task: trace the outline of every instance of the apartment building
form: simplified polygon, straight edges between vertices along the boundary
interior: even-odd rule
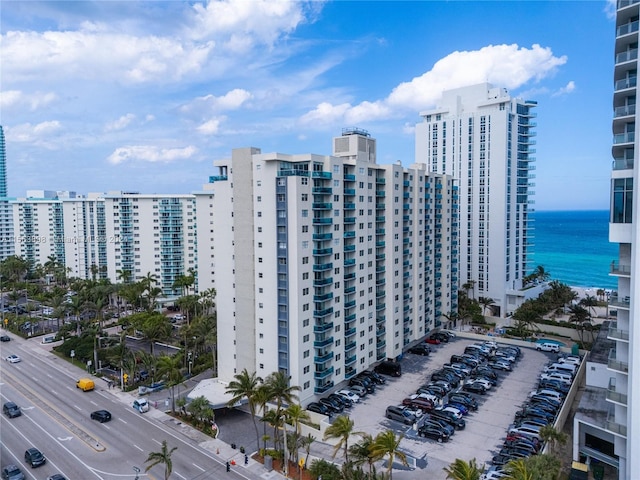
[[[403,168],[401,164],[382,165],[376,164],[376,141],[364,130],[348,129],[333,141],[333,155],[263,153],[257,148],[233,149],[231,159],[216,162],[219,173],[209,179],[213,186],[215,284],[217,290],[219,377],[227,381],[245,368],[262,376],[278,370],[290,374],[292,383],[301,387],[300,397],[303,402],[328,391],[380,360],[399,358],[408,345],[424,337],[432,329],[441,325],[443,315],[457,308],[457,217],[457,187],[449,175],[428,173],[424,164]]]
[[[535,124],[534,102],[511,97],[505,89],[485,83],[443,92],[437,108],[420,113],[424,121],[416,125],[416,162],[424,163],[429,172],[452,175],[460,184],[460,284],[474,285],[469,294],[477,298],[481,296],[494,299],[494,315],[504,316],[514,311],[526,298],[522,281],[527,271],[533,241],[532,200]]]
[[[41,191],[27,191],[27,197],[9,200],[13,213],[13,228],[16,233],[15,253],[35,264],[45,264],[51,256],[64,263],[70,277],[85,278],[109,278],[113,283],[122,281],[122,272],[129,272],[131,279],[138,280],[150,273],[156,276],[164,297],[169,299],[181,295],[181,289],[173,287],[175,280],[197,266],[196,220],[195,199],[194,195],[151,195],[122,192],[96,193],[80,196],[72,192]]]
[[[7,197],[8,193],[7,186],[6,153],[4,131],[2,125],[0,125],[0,261],[15,254],[15,245],[13,241],[14,234],[13,229],[12,208]]]

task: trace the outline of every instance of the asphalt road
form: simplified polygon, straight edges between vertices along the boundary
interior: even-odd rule
[[[73,371],[69,366],[47,352],[13,336],[13,341],[2,344],[2,357],[17,353],[23,360],[18,364],[0,363],[1,403],[11,400],[23,408],[23,416],[11,419],[3,415],[0,421],[0,459],[2,466],[12,463],[20,466],[29,480],[41,479],[58,472],[73,480],[96,478],[101,480],[135,478],[134,466],[144,471],[145,461],[149,452],[159,451],[163,440],[167,440],[169,447],[178,447],[173,456],[173,475],[180,480],[218,478],[222,476],[239,479],[247,477],[234,471],[227,473],[222,459],[147,414],[141,415],[98,382],[94,392],[82,392],[74,386],[82,370]],[[23,458],[25,450],[33,446],[41,450],[48,459],[47,464],[36,469],[26,468]],[[90,419],[90,412],[100,409],[109,410],[114,418],[110,422],[102,424]],[[163,466],[159,465],[149,471],[146,478],[159,479],[164,477]]]

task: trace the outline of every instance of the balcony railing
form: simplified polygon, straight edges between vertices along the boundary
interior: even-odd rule
[[[616,275],[630,276],[631,270],[630,265],[622,264],[618,263],[614,261],[614,262],[611,263],[610,269],[610,273]]]
[[[606,399],[610,401],[624,405],[627,405],[627,395],[620,393],[616,391],[616,382],[615,378],[610,378],[609,384],[606,395]]]
[[[640,0],[618,0],[617,5],[617,9],[619,9],[633,5],[639,2]]]
[[[631,88],[635,88],[637,84],[637,77],[628,77],[630,78],[626,78],[616,81],[614,85],[614,89],[615,91],[624,90]]]
[[[636,111],[636,106],[634,105],[627,105],[623,106],[617,107],[614,110],[614,118],[635,115]]]
[[[637,48],[635,49],[631,49],[624,52],[618,53],[616,56],[616,64],[617,64],[629,61],[636,60],[638,57],[638,50]]]
[[[622,25],[617,28],[616,35],[617,36],[628,35],[626,34],[637,32],[639,29],[639,21],[635,20],[637,21],[630,22],[626,24]]]
[[[629,341],[629,330],[622,330],[617,328],[617,323],[611,323],[608,330],[607,337],[610,339],[626,341]]]
[[[613,306],[625,308],[629,308],[630,304],[630,297],[626,296],[627,297],[618,297],[617,295],[613,295],[610,297],[609,304],[611,306]]]
[[[615,356],[615,349],[611,349],[611,351],[608,360],[607,366],[609,369],[617,371],[623,373],[628,374],[628,363],[621,361],[617,360]]]
[[[613,170],[633,170],[634,168],[634,160],[632,159],[626,159],[622,158],[620,159],[614,159],[612,167]]]
[[[626,437],[627,435],[627,429],[626,425],[622,425],[614,422],[614,421],[607,420],[605,423],[605,429],[615,434]]]

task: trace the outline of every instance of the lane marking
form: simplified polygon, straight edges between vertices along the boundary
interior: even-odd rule
[[[161,442],[157,440],[152,438],[151,440],[159,445],[163,445],[162,444]]]
[[[103,424],[103,427],[107,429],[111,430],[111,427],[107,426],[108,425]]]
[[[75,406],[73,407],[80,411],[82,411],[82,409],[78,406],[74,404],[73,406]]]
[[[192,465],[203,472],[205,471],[205,469],[194,463],[192,463]]]
[[[99,405],[95,402],[91,400],[90,399],[90,403],[94,405],[94,406],[98,406]]]
[[[134,444],[133,446],[139,450],[141,451],[145,451],[143,449],[138,446]]]
[[[184,480],[188,480],[186,479],[188,478],[175,471],[173,471],[174,475],[175,473],[176,475]]]
[[[121,418],[118,419],[118,420],[126,424],[129,423]]]

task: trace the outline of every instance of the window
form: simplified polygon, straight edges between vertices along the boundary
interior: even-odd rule
[[[633,182],[633,178],[620,178],[613,180],[612,192],[611,223],[632,223]]]
[[[304,209],[303,209],[301,214],[303,218],[306,217],[308,217],[308,210]]]
[[[303,339],[303,343],[305,343],[309,342],[309,337],[310,337],[308,334],[304,336]]]
[[[310,351],[309,350],[305,350],[303,353],[303,358],[308,358],[310,354]]]

